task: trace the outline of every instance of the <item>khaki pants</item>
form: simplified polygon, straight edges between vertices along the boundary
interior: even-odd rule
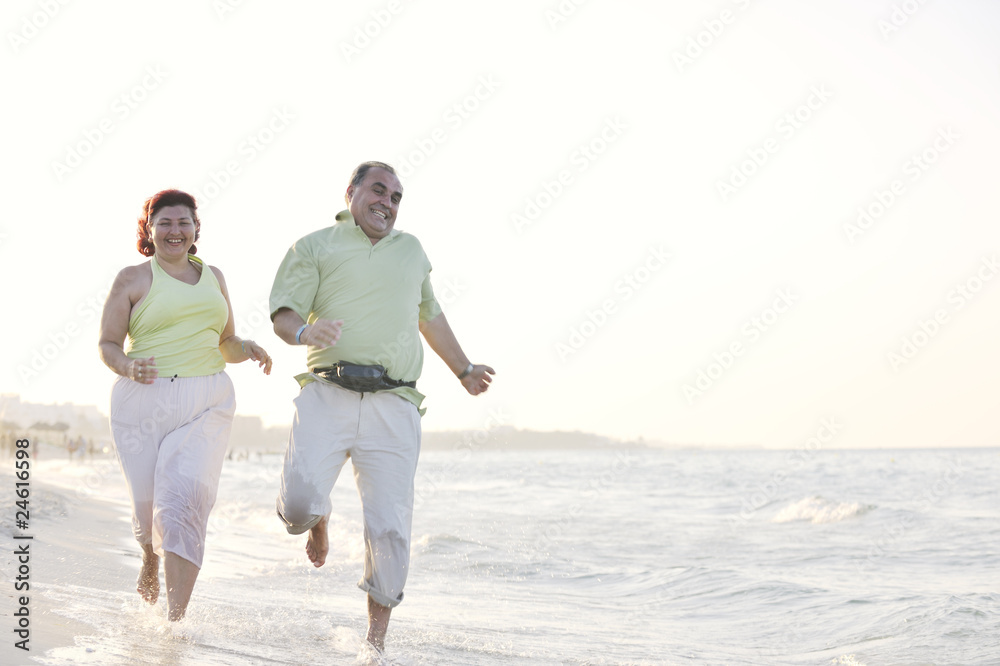
[[[390,392],[360,393],[317,381],[306,385],[294,401],[296,410],[285,457],[277,510],[289,533],[302,534],[332,512],[330,494],[344,464],[350,456],[362,505],[366,553],[363,579],[357,584],[382,606],[393,607],[402,602],[409,561],[415,473],[420,447],[420,415],[412,403]]]

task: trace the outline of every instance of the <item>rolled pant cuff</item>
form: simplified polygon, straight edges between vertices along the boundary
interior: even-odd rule
[[[394,608],[400,604],[404,597],[404,593],[400,591],[397,598],[390,597],[377,590],[366,580],[361,580],[358,584],[359,588],[367,593],[376,603],[389,608]]]
[[[301,525],[293,524],[286,520],[279,510],[275,510],[278,517],[285,526],[286,530],[289,534],[296,535],[302,534],[312,529],[324,516],[318,515],[313,515],[309,521]]]

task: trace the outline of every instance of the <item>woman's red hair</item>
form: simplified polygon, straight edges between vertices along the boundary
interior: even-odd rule
[[[137,243],[137,250],[146,257],[152,257],[155,253],[155,249],[151,239],[151,223],[157,211],[165,207],[180,205],[188,207],[191,212],[195,229],[195,240],[198,240],[200,233],[200,221],[197,214],[197,205],[193,196],[185,192],[174,189],[160,191],[146,200],[143,206],[143,214],[138,218]],[[198,251],[193,243],[188,252],[193,255]]]

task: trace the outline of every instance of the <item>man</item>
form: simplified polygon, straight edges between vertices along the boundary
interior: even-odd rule
[[[401,601],[408,568],[415,473],[420,443],[420,405],[424,396],[414,388],[424,360],[418,330],[472,396],[487,391],[494,369],[469,363],[434,296],[429,278],[431,266],[417,238],[394,229],[403,188],[392,167],[380,162],[366,162],[356,167],[344,196],[350,208],[336,215],[337,224],[305,236],[291,247],[279,268],[270,297],[271,316],[276,334],[289,344],[308,345],[307,364],[311,372],[296,376],[303,389],[295,400],[296,412],[286,452],[277,510],[291,535],[310,531],[305,551],[315,567],[323,566],[328,550],[327,522],[332,509],[330,492],[347,458],[351,458],[363,509],[366,552],[364,575],[358,586],[368,594],[368,642],[381,653],[391,609]]]

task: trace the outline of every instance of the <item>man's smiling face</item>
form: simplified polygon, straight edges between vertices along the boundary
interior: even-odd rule
[[[398,178],[392,173],[380,167],[374,167],[368,170],[360,184],[347,189],[350,211],[356,223],[374,243],[388,235],[393,228],[402,194],[402,187]]]

